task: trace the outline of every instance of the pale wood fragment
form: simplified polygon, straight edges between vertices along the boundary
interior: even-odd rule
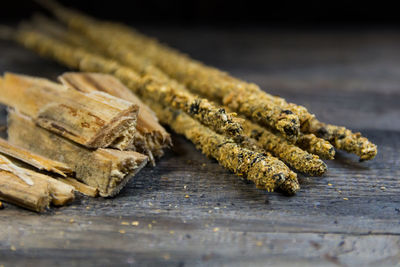
[[[18,166],[4,156],[0,155],[0,198],[8,202],[36,211],[43,211],[48,206],[50,202],[55,205],[64,205],[74,199],[74,188],[71,186],[63,183],[49,176],[24,168]],[[29,177],[29,182],[26,182],[26,177]]]
[[[77,179],[90,186],[97,188],[101,196],[107,197],[116,195],[129,180],[146,164],[148,159],[145,155],[132,151],[123,151],[112,149],[104,149],[102,148],[95,150],[88,149],[60,136],[40,127],[36,126],[32,119],[17,112],[10,110],[8,120],[8,136],[11,143],[22,147],[42,156],[65,163],[74,171]]]
[[[53,172],[65,177],[73,172],[72,169],[65,164],[61,162],[56,161],[40,156],[20,147],[16,146],[1,138],[0,139],[0,153],[10,156],[23,162],[35,167],[40,170],[45,170],[51,172]]]
[[[151,156],[161,156],[163,153],[163,149],[172,144],[169,133],[160,125],[156,116],[153,111],[136,96],[136,95],[117,79],[113,76],[108,74],[94,73],[67,72],[57,78],[65,85],[76,90],[86,93],[101,91],[130,102],[140,107],[137,119],[136,129],[137,129],[131,149],[137,151],[147,154],[154,165],[154,160]]]
[[[49,206],[51,198],[48,188],[41,185],[34,185],[30,186],[25,183],[19,179],[16,175],[8,171],[0,170],[0,199],[7,202],[35,211],[40,212],[45,210]]]
[[[45,79],[7,73],[5,73],[0,89],[0,102],[6,105],[10,106],[27,115],[33,118],[38,125],[85,146],[92,148],[106,147],[110,146],[121,149],[124,149],[131,144],[135,131],[138,107],[126,101],[101,92],[82,93]]]

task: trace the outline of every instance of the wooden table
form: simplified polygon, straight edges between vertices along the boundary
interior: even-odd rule
[[[347,126],[355,130],[359,130],[379,146],[379,153],[374,161],[359,163],[356,156],[338,152],[336,160],[328,162],[329,172],[322,178],[300,177],[301,189],[296,196],[288,197],[256,189],[254,185],[242,180],[196,150],[192,144],[181,136],[173,135],[174,147],[160,160],[155,168],[148,166],[113,199],[79,197],[70,206],[52,209],[41,215],[5,204],[5,209],[0,211],[0,266],[70,265],[155,265],[190,266],[197,265],[254,266],[271,264],[278,265],[389,265],[400,264],[400,208],[399,185],[400,166],[400,32],[392,30],[367,30],[329,31],[301,30],[297,31],[256,29],[154,28],[143,27],[143,31],[159,38],[208,63],[229,71],[235,75],[258,84],[270,92],[284,97],[293,102],[304,105],[324,121]],[[8,42],[0,42],[0,70],[54,78],[67,69]],[[134,221],[139,221],[139,226],[130,225]],[[5,123],[4,111],[1,122]]]

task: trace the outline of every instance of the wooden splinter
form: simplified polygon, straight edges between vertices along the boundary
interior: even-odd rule
[[[0,87],[0,102],[4,104],[12,107],[34,119],[38,125],[87,147],[93,148],[114,147],[122,150],[129,146],[132,142],[135,130],[138,107],[128,102],[101,92],[94,92],[86,94],[73,90],[52,82],[45,79],[37,78],[21,75],[6,73]]]
[[[50,202],[54,205],[64,205],[74,199],[74,188],[51,177],[31,170],[20,167],[13,163],[4,156],[0,155],[0,199],[38,212],[42,211],[49,206]],[[29,182],[26,181],[26,177],[29,177]]]
[[[52,160],[33,153],[27,150],[20,147],[16,146],[1,138],[0,139],[0,153],[10,156],[23,162],[35,167],[40,170],[45,170],[51,172],[53,172],[65,177],[73,172],[71,168],[70,168],[64,163]]]
[[[56,173],[64,177],[64,178],[57,177],[57,180],[66,184],[73,186],[75,190],[80,192],[83,194],[94,197],[98,195],[98,190],[90,186],[84,184],[71,177],[67,177],[67,174],[71,174],[73,173],[72,169],[65,164],[61,162],[52,160],[33,153],[27,150],[20,147],[16,146],[1,138],[0,139],[0,153],[4,154],[11,157],[21,161],[34,167],[39,170],[43,170],[51,172]],[[31,180],[30,183],[34,183]]]
[[[105,149],[101,148],[94,151],[79,145],[69,140],[40,127],[36,126],[32,119],[19,113],[14,111],[10,111],[8,119],[8,136],[11,143],[29,150],[42,156],[65,163],[75,172],[75,178],[90,186],[97,188],[101,196],[108,197],[116,195],[122,188],[147,162],[147,157],[139,153],[132,151],[123,151],[112,149]]]

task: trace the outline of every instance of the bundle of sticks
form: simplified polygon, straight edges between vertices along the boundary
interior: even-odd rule
[[[282,98],[265,93],[257,85],[232,77],[227,73],[205,65],[176,50],[142,34],[131,28],[118,23],[101,21],[60,5],[54,1],[40,0],[41,4],[54,14],[56,20],[36,15],[31,21],[23,23],[15,30],[10,30],[8,35],[19,43],[43,56],[53,59],[71,68],[87,72],[107,73],[114,76],[152,108],[162,123],[191,140],[205,154],[216,159],[219,163],[236,174],[254,182],[257,187],[270,191],[279,190],[287,194],[294,194],[300,187],[294,170],[312,176],[322,176],[328,168],[322,159],[333,159],[335,155],[335,148],[356,154],[363,160],[373,159],[377,153],[377,147],[359,133],[354,133],[346,128],[321,122],[304,107],[286,101]],[[71,87],[78,87],[91,82],[79,75],[63,75],[60,80]],[[118,95],[118,90],[109,93],[128,100],[124,95]]]
[[[8,140],[0,139],[0,199],[39,212],[45,210],[50,204],[63,205],[73,200],[75,191],[94,197],[98,194],[104,197],[115,196],[132,177],[147,164],[153,155],[161,156],[165,148],[170,145],[170,137],[149,108],[115,78],[111,75],[97,74],[82,74],[66,73],[60,77],[62,85],[45,79],[7,73],[0,80],[0,103],[8,105]],[[104,92],[103,87],[118,91],[119,96],[123,94],[128,101]]]

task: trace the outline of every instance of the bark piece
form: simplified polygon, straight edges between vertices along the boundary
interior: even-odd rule
[[[48,129],[78,143],[88,147],[95,148],[112,146],[116,148],[123,149],[130,145],[135,132],[136,118],[138,110],[137,106],[123,100],[101,92],[94,92],[86,94],[65,87],[56,83],[44,79],[8,73],[4,76],[0,92],[0,102],[12,107],[33,118],[37,124],[44,128]]]
[[[20,146],[42,156],[65,163],[74,171],[77,179],[90,186],[97,188],[101,196],[107,197],[116,195],[122,188],[147,162],[147,157],[139,153],[132,151],[123,151],[112,149],[104,149],[102,148],[95,150],[88,149],[38,126],[28,117],[14,111],[10,111],[8,119],[9,126],[8,131],[9,141],[13,144]]]
[[[159,124],[158,120],[153,111],[125,86],[117,79],[113,76],[108,74],[94,73],[79,73],[69,72],[59,76],[59,79],[63,84],[81,92],[88,93],[99,91],[105,92],[116,97],[118,97],[136,105],[139,106],[139,112],[137,118],[136,131],[134,140],[131,149],[148,155],[153,164],[155,164],[153,156],[161,156],[163,153],[163,149],[171,144],[171,139],[169,133]]]
[[[1,138],[0,139],[0,153],[10,156],[23,162],[35,167],[40,170],[45,170],[51,172],[53,172],[65,177],[69,174],[73,173],[72,169],[65,164],[61,162],[56,161],[40,156],[20,147],[16,146]]]

